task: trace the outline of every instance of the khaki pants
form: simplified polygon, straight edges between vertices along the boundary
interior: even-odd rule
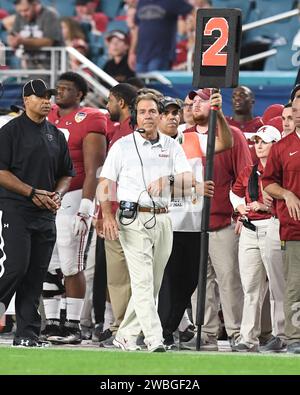
[[[241,280],[244,294],[244,298],[243,313],[240,333],[241,337],[240,341],[250,346],[259,344],[259,336],[261,332],[261,315],[262,307],[268,287],[266,266],[267,268],[267,264],[265,256],[265,241],[268,224],[264,222],[260,225],[256,224],[257,228],[255,232],[242,226],[239,244],[239,263]]]
[[[142,329],[145,337],[145,344],[149,346],[163,342],[162,329],[156,306],[156,301],[163,277],[165,267],[171,252],[172,246],[173,234],[171,220],[167,214],[160,214],[156,215],[156,224],[152,229],[148,229],[143,225],[152,218],[152,213],[139,213],[135,221],[129,225],[125,226],[119,223],[120,229],[119,237],[126,259],[130,276],[132,295],[128,304],[124,319],[120,326],[116,336],[120,338],[133,340],[137,338]],[[155,222],[152,220],[147,223],[147,227],[151,226]]]
[[[286,285],[284,299],[285,323],[285,333],[287,337],[289,343],[300,342],[300,241],[287,241],[286,244],[285,276],[286,280]]]
[[[277,218],[272,217],[269,222],[265,243],[265,254],[267,265],[267,273],[269,281],[271,315],[272,325],[272,332],[274,336],[278,336],[281,338],[285,338],[284,329],[285,320],[284,315],[284,292],[285,286],[283,253],[281,249],[281,244],[279,232],[279,228],[280,224]]]
[[[260,346],[264,344],[272,338],[272,325],[271,316],[270,301],[269,282],[267,282],[266,287],[266,292],[264,300],[262,305],[261,318],[261,331],[259,336],[259,340]]]
[[[123,249],[119,240],[109,241],[111,240],[105,240],[105,249],[107,265],[107,284],[111,305],[115,320],[109,329],[114,333],[117,331],[124,317],[125,313],[131,294],[130,279],[127,265]]]
[[[218,303],[216,297],[216,281],[218,285],[220,298],[226,330],[229,337],[238,337],[240,332],[240,327],[242,316],[243,294],[240,278],[238,262],[238,244],[239,236],[234,234],[234,226],[231,225],[218,231],[210,232],[209,237],[209,255],[207,276],[206,299],[204,323],[202,330],[204,338],[216,338],[219,331]]]

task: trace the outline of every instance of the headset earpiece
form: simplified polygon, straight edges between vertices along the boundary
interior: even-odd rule
[[[130,125],[132,128],[134,130],[137,124],[137,120],[136,103],[136,97],[132,102],[129,107],[130,109]]]
[[[164,107],[163,101],[159,100],[157,102],[158,110],[159,114],[165,113],[164,112],[165,108]]]
[[[132,128],[134,130],[137,124],[137,113],[135,109],[131,111],[130,120],[130,125]]]

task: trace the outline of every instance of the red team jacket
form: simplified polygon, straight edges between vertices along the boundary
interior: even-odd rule
[[[253,165],[248,166],[242,171],[239,175],[237,179],[232,188],[233,193],[234,193],[240,197],[245,197],[246,203],[247,204],[251,203],[252,201],[249,195],[248,184],[251,173],[252,173]],[[251,210],[246,216],[251,220],[258,220],[268,219],[272,216],[269,212],[261,211],[256,212]],[[257,201],[263,204],[263,198],[261,186],[261,177],[264,171],[264,168],[259,161],[258,167],[259,177],[258,176],[259,188],[259,193]]]
[[[80,189],[82,188],[85,177],[83,155],[83,141],[87,134],[91,132],[95,133],[106,134],[106,127],[107,123],[105,115],[101,113],[98,109],[89,107],[81,107],[62,117],[60,117],[58,113],[59,107],[54,104],[48,116],[48,120],[63,132],[67,140],[71,158],[76,172],[76,176],[72,178],[71,185],[69,191]]]
[[[130,117],[129,117],[121,123],[115,123],[113,131],[113,133],[109,136],[108,141],[108,151],[116,141],[123,137],[124,137],[133,132],[133,130],[130,124]]]
[[[295,131],[275,144],[272,145],[262,180],[263,188],[273,183],[277,183],[284,188],[294,193],[300,199],[300,139]],[[284,241],[292,241],[290,240],[300,241],[300,221],[296,221],[291,218],[288,212],[288,210],[283,200],[278,200],[278,207],[277,212],[280,223],[280,238]]]
[[[227,117],[226,115],[226,119],[229,125],[232,126],[239,128],[243,133],[256,133],[256,132],[260,127],[264,125],[264,124],[261,117],[256,117],[251,120],[243,122],[239,122],[235,120],[231,117]]]

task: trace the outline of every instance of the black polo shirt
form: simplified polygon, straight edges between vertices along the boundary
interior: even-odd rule
[[[0,170],[6,170],[12,173],[23,182],[35,188],[54,192],[57,181],[64,176],[74,176],[75,174],[64,134],[53,125],[46,120],[41,123],[33,122],[25,113],[20,116],[15,118],[2,127],[0,131]],[[24,196],[10,191],[0,185],[0,207],[2,202],[7,201],[16,202],[19,206],[23,206],[39,212],[49,210],[42,210],[38,208]]]
[[[103,70],[108,74],[114,78],[119,82],[124,82],[128,79],[136,76],[136,73],[129,68],[127,61],[128,63],[128,57],[126,54],[121,60],[119,63],[115,63],[114,59],[108,60],[104,66],[103,65]]]

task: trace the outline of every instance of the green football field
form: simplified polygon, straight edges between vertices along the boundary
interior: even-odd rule
[[[282,354],[278,355],[242,354],[222,353],[172,352],[152,354],[145,352],[104,351],[97,349],[82,350],[77,348],[71,349],[60,349],[56,348],[44,349],[24,349],[0,346],[0,375],[37,375],[41,374],[58,375],[72,374],[77,375],[157,375],[161,374],[172,375],[230,375],[300,375],[300,355],[294,355]]]

